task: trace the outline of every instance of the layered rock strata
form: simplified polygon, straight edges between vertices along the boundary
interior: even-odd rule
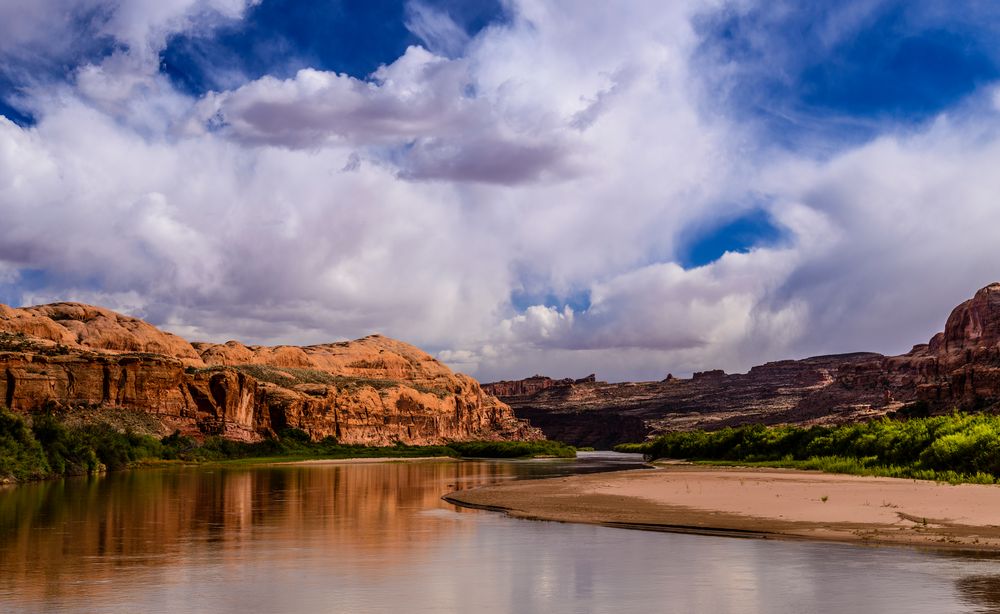
[[[785,421],[797,412],[810,411],[810,398],[833,383],[840,366],[882,358],[876,354],[860,353],[775,362],[755,367],[745,374],[725,374],[718,370],[690,378],[671,377],[662,381],[611,383],[600,381],[550,380],[548,385],[525,395],[497,395],[512,407],[518,417],[529,419],[550,437],[578,445],[604,448],[627,441],[637,441],[660,432],[685,429],[711,429],[747,423],[773,423]],[[870,404],[837,404],[838,419],[858,419],[872,413]],[[497,391],[493,384],[483,384],[487,391]],[[823,405],[821,413],[833,412],[832,408]]]
[[[997,406],[1000,402],[1000,283],[995,283],[981,289],[970,299],[957,306],[947,319],[944,331],[933,336],[928,343],[916,345],[906,354],[853,365],[839,373],[838,384],[851,390],[877,390],[896,403],[920,402],[930,410],[979,409]]]
[[[21,413],[49,410],[91,416],[134,414],[159,433],[180,432],[198,437],[217,435],[241,441],[256,441],[289,427],[302,429],[315,439],[332,436],[347,444],[390,445],[396,442],[419,445],[459,440],[538,439],[542,433],[514,415],[509,407],[484,391],[474,379],[454,372],[418,348],[378,335],[348,342],[299,347],[246,346],[234,341],[223,344],[191,343],[137,319],[96,307],[72,302],[17,309],[0,305],[0,402]]]

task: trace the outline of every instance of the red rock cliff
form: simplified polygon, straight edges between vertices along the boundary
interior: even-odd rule
[[[898,402],[923,401],[933,408],[943,409],[958,408],[970,409],[994,406],[1000,403],[1000,283],[994,283],[981,289],[970,299],[957,306],[947,319],[944,331],[933,336],[928,343],[915,346],[909,353],[842,370],[837,379],[840,383],[853,388],[881,389],[886,396]]]
[[[193,344],[141,321],[106,309],[74,303],[60,303],[20,309],[0,305],[0,401],[15,411],[28,412],[49,408],[98,418],[102,412],[131,413],[141,417],[163,434],[177,429],[194,436],[217,435],[247,441],[258,440],[286,427],[301,428],[317,439],[335,435],[342,443],[384,445],[398,441],[409,444],[434,444],[452,440],[503,439],[538,439],[541,432],[515,417],[509,407],[483,391],[473,378],[454,373],[421,349],[376,334],[356,341],[303,347],[249,347],[233,341],[223,344]]]

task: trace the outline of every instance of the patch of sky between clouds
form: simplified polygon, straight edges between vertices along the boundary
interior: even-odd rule
[[[15,267],[6,267],[1,259],[0,262],[0,304],[3,304],[15,307],[23,306],[23,302],[25,294],[25,273],[29,278],[31,275],[31,271],[22,270]]]
[[[20,92],[21,88],[15,79],[8,75],[4,69],[0,66],[0,114],[22,128],[28,128],[36,125],[37,119],[19,100],[21,96]]]
[[[12,122],[22,128],[29,128],[33,126],[37,123],[37,119],[33,114],[23,111],[8,103],[2,98],[0,98],[0,115],[5,117]],[[3,91],[2,85],[0,91]]]
[[[727,252],[745,253],[755,248],[777,246],[789,238],[786,230],[781,227],[765,209],[755,208],[736,217],[709,227],[694,227],[683,233],[681,247],[677,260],[686,270],[706,265],[719,259]]]
[[[24,306],[25,301],[30,301],[32,296],[40,292],[44,293],[48,288],[64,286],[68,280],[59,278],[50,274],[46,270],[37,268],[14,268],[10,275],[0,277],[0,303],[17,307]],[[98,283],[92,280],[89,284],[82,284],[96,289],[100,287]]]
[[[793,148],[808,145],[812,147],[850,146],[871,139],[891,127],[918,126],[961,101],[1000,76],[1000,45],[996,44],[995,21],[974,19],[975,10],[964,11],[958,5],[945,21],[925,18],[934,11],[931,4],[887,1],[873,4],[876,8],[839,37],[831,37],[832,26],[852,10],[852,6],[769,3],[741,12],[728,9],[702,16],[696,24],[703,41],[697,54],[703,63],[727,66],[717,84],[730,111],[760,121],[773,143]]]
[[[8,280],[0,275],[0,304],[16,307],[21,306],[22,296],[21,290],[16,280]]]
[[[70,296],[75,292],[96,292],[101,290],[107,285],[104,281],[91,276],[85,277],[74,275],[53,273],[45,269],[35,268],[15,268],[6,277],[0,269],[0,303],[17,307],[22,307],[29,303],[33,304],[39,302],[33,299],[42,296],[48,297],[53,294]]]
[[[0,114],[22,128],[35,127],[38,119],[24,90],[41,85],[71,80],[79,68],[88,64],[97,63],[118,51],[123,51],[128,48],[105,35],[84,36],[80,35],[64,48],[51,53],[37,52],[33,49],[22,49],[17,53],[0,54]],[[96,19],[90,12],[82,15],[68,17],[69,21],[84,30]]]
[[[874,27],[862,33],[838,52],[840,61],[829,61],[809,67],[802,75],[802,100],[807,104],[856,116],[889,115],[895,118],[922,122],[954,104],[1000,74],[994,61],[967,39],[945,30],[926,31],[912,36],[887,37],[880,27]]]
[[[562,311],[565,307],[569,307],[575,313],[581,313],[587,311],[591,304],[591,294],[589,290],[584,290],[571,293],[565,296],[558,296],[553,293],[545,293],[541,294],[528,292],[521,290],[514,290],[510,295],[511,304],[520,314],[533,306],[542,305]]]
[[[209,32],[185,32],[172,36],[161,56],[161,70],[177,88],[191,95],[200,96],[211,90],[233,89],[246,82],[267,75],[287,79],[304,67],[345,74],[361,79],[366,78],[380,66],[392,63],[411,45],[427,44],[407,26],[412,19],[414,5],[446,15],[470,37],[505,18],[504,8],[500,0],[482,0],[475,2],[460,2],[456,0],[426,0],[418,3],[402,0],[382,0],[375,2],[355,2],[340,0],[311,4],[298,0],[265,0],[248,10],[243,20],[226,25]]]

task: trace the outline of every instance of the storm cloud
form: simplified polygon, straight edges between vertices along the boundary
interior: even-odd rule
[[[188,92],[162,71],[159,58],[174,35],[238,27],[256,3],[223,0],[126,4],[96,1],[22,8],[0,2],[0,52],[8,106],[33,119],[0,118],[0,301],[18,304],[77,299],[127,311],[192,339],[301,344],[384,333],[422,346],[477,377],[580,376],[594,371],[606,379],[656,378],[708,368],[738,370],[772,359],[850,350],[904,351],[940,328],[950,308],[999,276],[1000,121],[993,50],[978,21],[941,16],[921,4],[900,22],[895,2],[854,2],[837,11],[798,13],[755,2],[631,2],[626,5],[522,0],[506,3],[503,19],[470,33],[430,1],[410,4],[405,25],[420,40],[368,76],[316,68],[252,78],[220,91]],[[843,101],[837,78],[863,84],[874,77],[858,68],[830,74],[830,58],[853,58],[845,45],[874,31],[910,39],[967,69],[968,78],[916,106],[875,98]],[[707,264],[692,266],[684,253],[707,228],[759,211],[780,231],[781,240],[726,246]],[[944,19],[975,44],[960,54],[934,32]],[[818,42],[791,52],[798,20],[807,20]],[[896,57],[909,62],[912,49],[899,42]],[[793,97],[800,85],[817,95]]]

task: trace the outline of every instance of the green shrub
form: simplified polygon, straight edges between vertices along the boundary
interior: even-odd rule
[[[670,433],[645,443],[618,445],[617,450],[625,452],[641,452],[651,459],[672,458],[708,461],[735,461],[821,469],[825,471],[984,483],[994,483],[1000,475],[1000,415],[954,413],[947,416],[901,419],[884,418],[870,422],[832,427],[815,426],[806,428],[789,426],[767,427],[756,425],[724,429],[712,432],[700,431]]]
[[[99,470],[102,466],[94,450],[90,447],[78,429],[70,430],[51,414],[41,414],[32,417],[32,431],[44,450],[53,474],[57,476],[70,475],[80,475]]]
[[[51,472],[44,450],[23,418],[11,412],[0,404],[0,480],[20,480],[41,479],[48,476]]]
[[[297,444],[300,445],[311,443],[311,436],[303,430],[296,428],[286,428],[279,433],[280,439],[288,444],[293,445]]]
[[[145,459],[161,459],[203,462],[256,459],[355,458],[449,456],[508,458],[538,456],[574,457],[576,449],[554,441],[517,442],[458,442],[440,446],[412,446],[399,443],[393,446],[381,447],[340,444],[334,436],[314,442],[307,432],[297,428],[285,428],[276,437],[250,443],[229,440],[221,437],[208,437],[201,443],[177,431],[161,439],[130,432],[121,432],[106,424],[91,424],[70,427],[51,412],[32,415],[30,426],[25,418],[0,407],[0,480],[26,480],[85,474],[106,470],[120,470]]]

